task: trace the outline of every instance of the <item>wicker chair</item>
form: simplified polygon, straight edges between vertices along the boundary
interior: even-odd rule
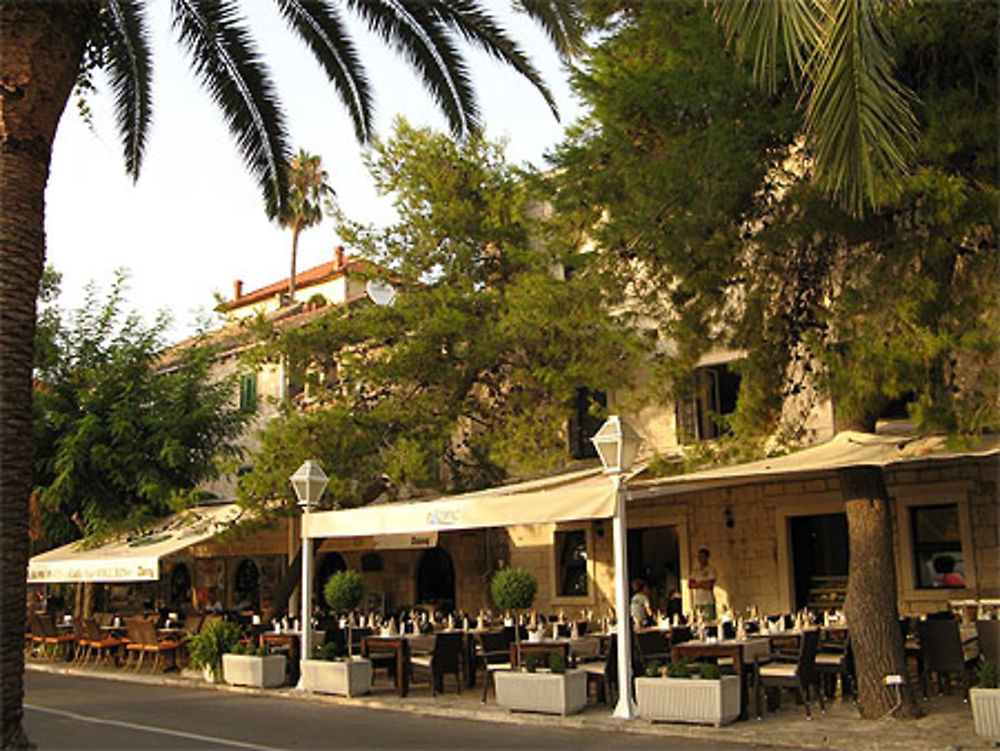
[[[996,620],[980,620],[976,622],[976,626],[979,650],[979,654],[986,659],[996,664],[1000,664],[1000,621]]]
[[[423,653],[417,638],[411,642],[410,669],[413,676],[426,675],[430,684],[432,696],[439,692],[443,692],[444,676],[451,673],[455,676],[458,692],[461,693],[461,669],[464,632],[440,632],[430,637],[429,649]]]
[[[923,659],[922,683],[925,698],[928,698],[928,683],[931,672],[935,675],[938,691],[950,690],[951,676],[960,675],[963,688],[963,697],[967,702],[970,683],[970,672],[977,661],[978,655],[964,653],[961,638],[959,624],[956,620],[942,618],[917,622],[917,632]]]
[[[146,654],[151,652],[154,656],[150,671],[154,671],[161,664],[163,656],[169,654],[172,659],[172,666],[176,668],[176,656],[179,643],[171,639],[159,639],[153,621],[140,617],[127,619],[126,623],[129,642],[126,646],[127,652],[137,654],[136,667],[137,673],[141,668]]]
[[[494,683],[494,676],[497,671],[511,669],[509,644],[506,631],[494,631],[477,633],[477,658],[484,669],[484,680],[482,702],[486,703],[489,686]]]
[[[798,654],[792,659],[779,655],[769,662],[757,665],[756,674],[756,706],[758,719],[762,714],[762,695],[765,689],[771,688],[779,690],[779,697],[781,688],[789,688],[795,690],[800,700],[804,704],[807,718],[812,719],[810,693],[817,685],[816,660],[820,634],[818,630],[811,630],[803,633],[798,644]],[[825,712],[825,699],[822,691],[818,691],[821,708]]]

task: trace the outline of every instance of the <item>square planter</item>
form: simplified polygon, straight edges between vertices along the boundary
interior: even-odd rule
[[[283,685],[285,681],[286,659],[285,655],[274,655],[260,656],[240,655],[227,653],[222,656],[222,675],[225,682],[231,685],[248,686],[262,688],[270,688]]]
[[[971,688],[969,693],[973,716],[975,733],[979,736],[989,741],[1000,742],[1000,689],[976,688]]]
[[[306,660],[302,661],[302,685],[305,690],[320,693],[326,693],[347,696],[356,696],[370,693],[372,686],[372,662],[361,657],[348,660],[338,661]]]
[[[537,712],[551,714],[567,715],[581,711],[586,704],[587,684],[585,671],[569,670],[563,674],[555,674],[548,672],[531,673],[516,671],[499,671],[494,675],[497,704],[514,711]]]
[[[736,676],[723,676],[720,680],[640,677],[635,680],[639,716],[654,721],[666,721],[708,724],[719,726],[730,723],[740,715],[740,679]]]

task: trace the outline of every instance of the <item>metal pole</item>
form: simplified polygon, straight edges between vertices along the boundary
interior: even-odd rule
[[[312,540],[308,536],[306,523],[311,505],[305,504],[301,520],[301,575],[302,573],[300,596],[301,611],[300,618],[300,659],[298,689],[303,690],[304,661],[311,656],[311,645],[310,641],[311,631],[312,589]]]
[[[620,472],[615,472],[612,476],[616,502],[613,523],[613,539],[615,574],[615,590],[617,637],[618,685],[619,697],[613,716],[624,719],[637,718],[638,712],[632,697],[631,631],[630,622],[627,545],[627,525],[625,501],[625,494]]]

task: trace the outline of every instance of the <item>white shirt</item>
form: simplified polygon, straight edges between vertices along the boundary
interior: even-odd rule
[[[712,588],[691,588],[692,601],[694,605],[715,605],[714,591]],[[717,578],[717,574],[715,570],[710,564],[703,567],[696,565],[691,571],[689,577],[689,581],[701,581],[710,580],[714,582]]]

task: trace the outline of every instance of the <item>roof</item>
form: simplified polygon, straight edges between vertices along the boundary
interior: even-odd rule
[[[312,268],[296,273],[296,289],[301,290],[311,286],[317,285],[351,272],[364,273],[370,272],[375,268],[365,260],[345,257],[342,264],[335,259]],[[287,291],[289,286],[289,277],[246,293],[231,301],[225,303],[224,309],[230,311],[270,299],[276,295]]]
[[[888,467],[911,462],[1000,455],[1000,435],[986,435],[978,437],[967,449],[950,448],[946,435],[919,436],[879,435],[853,431],[843,431],[827,442],[786,455],[743,464],[717,468],[676,476],[631,482],[629,488],[631,497],[658,496],[714,487],[725,487],[790,475],[828,471],[854,466],[875,466]]]
[[[157,521],[145,527],[140,532],[121,536],[94,547],[87,547],[85,541],[77,541],[32,557],[28,567],[28,583],[39,583],[90,581],[111,582],[156,580],[160,577],[159,566],[160,559],[208,539],[227,529],[239,519],[242,510],[233,502],[191,508]]]

